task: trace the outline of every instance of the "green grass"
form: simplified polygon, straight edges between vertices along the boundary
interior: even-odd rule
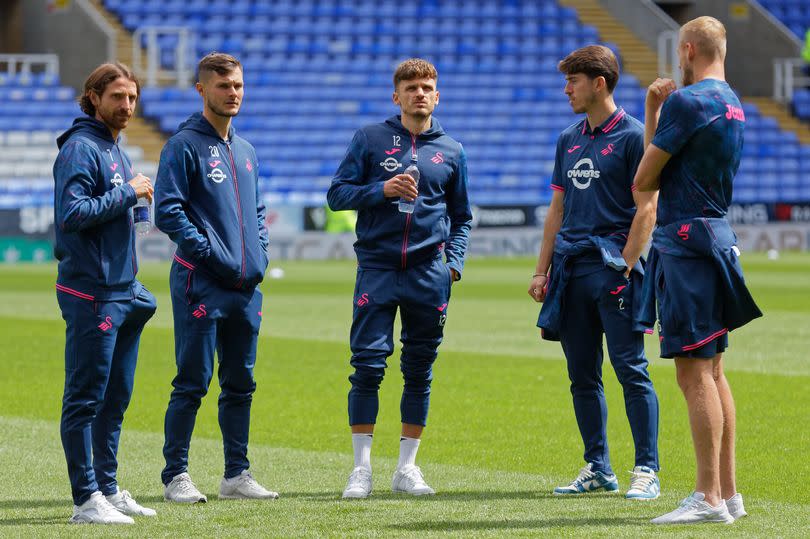
[[[750,517],[729,527],[654,529],[647,520],[672,508],[693,486],[694,460],[684,404],[669,360],[653,359],[651,370],[661,403],[660,441],[663,497],[650,503],[629,503],[620,496],[599,495],[560,501],[549,494],[554,485],[569,480],[581,465],[581,444],[574,419],[564,362],[558,343],[540,342],[535,323],[538,308],[525,294],[533,260],[470,260],[463,281],[454,288],[444,342],[436,365],[430,420],[418,459],[438,495],[430,499],[407,499],[390,494],[389,483],[398,449],[400,375],[395,354],[381,393],[381,411],[374,448],[375,493],[369,500],[345,502],[338,499],[351,465],[346,406],[353,264],[348,262],[281,262],[286,277],[265,282],[264,324],[259,343],[249,456],[257,479],[283,495],[275,502],[220,502],[215,499],[223,464],[216,410],[216,382],[202,405],[192,443],[190,473],[212,499],[206,506],[180,507],[163,503],[159,475],[162,464],[162,424],[174,367],[167,265],[143,266],[140,278],[158,296],[158,312],[143,334],[134,397],[126,416],[119,457],[121,485],[160,513],[126,528],[73,527],[65,524],[70,513],[70,492],[58,431],[63,380],[64,327],[54,295],[55,266],[0,267],[0,325],[3,329],[0,387],[0,536],[303,536],[418,536],[444,534],[467,536],[535,535],[582,536],[696,535],[803,536],[810,534],[810,495],[798,485],[807,475],[810,364],[805,360],[810,328],[810,256],[786,255],[776,262],[748,253],[744,258],[748,281],[766,316],[733,333],[726,362],[738,409],[738,477]],[[634,451],[619,386],[611,369],[605,366],[612,462],[625,489]],[[657,359],[657,342],[649,340],[648,355]]]

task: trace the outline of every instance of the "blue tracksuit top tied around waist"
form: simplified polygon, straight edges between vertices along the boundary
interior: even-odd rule
[[[662,263],[661,256],[668,256],[679,258],[707,258],[712,260],[719,275],[722,286],[723,324],[729,332],[763,315],[746,287],[736,245],[736,235],[725,218],[695,218],[675,222],[658,228],[654,231],[652,245],[647,264],[649,278],[645,280],[643,295],[643,307],[636,320],[641,324],[650,325],[656,321],[656,294],[655,277],[658,264]],[[695,327],[695,332],[690,342],[696,342],[700,332]],[[695,287],[700,288],[700,276],[696,276]]]
[[[559,233],[555,240],[552,268],[545,299],[538,318],[537,327],[543,329],[542,336],[544,340],[558,341],[562,311],[564,307],[565,289],[571,277],[575,258],[592,253],[599,253],[605,266],[622,273],[627,270],[627,265],[621,254],[627,239],[624,234],[615,234],[607,237],[591,236],[583,240],[570,242]],[[643,261],[639,259],[630,275],[634,320],[641,319],[637,314],[641,304],[642,283],[645,272]],[[633,330],[640,332],[644,332],[652,328],[652,323],[646,324],[635,323]]]
[[[86,115],[76,119],[71,128],[57,138],[58,154],[53,168],[54,182],[55,257],[59,260],[57,283],[57,289],[91,300],[125,300],[134,298],[137,268],[134,229],[130,209],[137,201],[134,189],[127,183],[134,175],[130,159],[121,149],[105,124]]]
[[[394,116],[381,123],[366,126],[356,132],[327,193],[327,201],[332,210],[358,209],[355,249],[360,267],[372,269],[406,269],[439,256],[443,245],[448,265],[462,275],[472,218],[467,189],[466,156],[461,145],[445,133],[434,116],[430,129],[414,137],[402,124],[399,116]],[[414,160],[421,173],[414,214],[398,212],[397,199],[385,199],[383,192],[384,182],[405,170]]]
[[[155,188],[156,212],[156,225],[177,244],[177,254],[214,278],[217,283],[226,288],[239,289],[250,289],[262,281],[267,265],[268,232],[264,224],[266,211],[259,192],[258,164],[254,148],[231,128],[227,140],[223,140],[201,113],[195,113],[181,125],[162,150]]]

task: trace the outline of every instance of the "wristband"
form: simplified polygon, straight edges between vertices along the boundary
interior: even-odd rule
[[[548,278],[548,275],[543,273],[537,273],[533,274],[532,278],[535,278],[541,276]]]

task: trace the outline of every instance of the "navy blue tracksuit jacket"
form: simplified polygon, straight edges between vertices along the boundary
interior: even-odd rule
[[[462,274],[472,217],[466,186],[467,182],[466,156],[461,145],[446,134],[434,116],[430,129],[415,137],[403,126],[399,116],[394,116],[381,123],[367,126],[357,131],[327,193],[328,205],[335,211],[351,209],[358,210],[356,253],[360,267],[378,269],[405,269],[434,258],[443,246],[448,266]],[[396,199],[386,199],[383,194],[383,182],[405,170],[414,158],[420,171],[419,192],[413,214],[399,213]]]
[[[156,225],[177,244],[177,255],[191,262],[225,288],[249,290],[262,281],[267,264],[268,233],[264,225],[265,209],[260,197],[258,183],[258,164],[254,148],[231,129],[228,142],[224,141],[201,113],[195,113],[182,124],[163,150],[156,190]]]
[[[133,299],[133,285],[137,271],[134,229],[129,209],[137,203],[134,189],[126,182],[134,176],[131,162],[103,123],[91,117],[82,117],[75,120],[73,126],[56,140],[60,151],[54,166],[55,192],[54,208],[55,230],[55,257],[59,260],[57,285],[97,299]]]

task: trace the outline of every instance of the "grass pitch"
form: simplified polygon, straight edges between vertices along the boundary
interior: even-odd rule
[[[167,265],[144,265],[139,277],[158,298],[158,312],[143,334],[133,400],[125,418],[119,457],[119,484],[159,513],[155,519],[140,518],[130,527],[69,526],[70,492],[58,429],[63,381],[64,324],[55,301],[53,265],[0,267],[0,325],[3,329],[0,386],[0,536],[130,536],[145,537],[240,536],[535,536],[603,536],[700,535],[789,537],[810,535],[810,495],[802,486],[810,468],[807,463],[810,366],[806,356],[810,337],[810,256],[788,254],[773,262],[753,253],[743,257],[748,283],[766,316],[731,334],[726,366],[738,408],[738,483],[751,516],[731,526],[655,528],[648,519],[672,509],[693,487],[694,462],[685,406],[670,361],[658,359],[655,338],[648,341],[651,370],[661,403],[660,438],[662,497],[654,502],[627,502],[620,494],[559,499],[549,494],[555,485],[569,482],[583,462],[560,345],[540,341],[534,325],[538,309],[526,293],[533,260],[469,260],[463,281],[454,286],[444,341],[435,368],[430,418],[417,459],[438,495],[428,499],[402,498],[389,491],[398,448],[400,377],[396,353],[381,393],[381,410],[373,452],[375,491],[369,500],[342,501],[339,497],[352,465],[346,413],[353,262],[284,262],[285,278],[265,281],[264,321],[259,344],[249,455],[255,477],[282,495],[276,502],[220,502],[215,498],[223,465],[216,411],[216,381],[201,408],[191,448],[190,473],[211,501],[206,505],[187,507],[163,503],[160,479],[163,418],[175,369]],[[610,412],[609,435],[612,461],[624,491],[633,465],[632,441],[618,382],[606,361],[604,377]]]

